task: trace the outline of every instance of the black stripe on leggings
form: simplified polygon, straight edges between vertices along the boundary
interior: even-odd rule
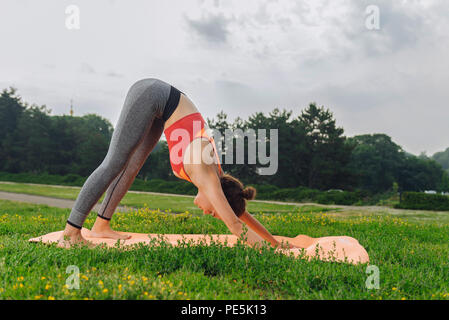
[[[82,227],[77,225],[73,223],[68,220],[67,219],[67,224],[68,224],[78,229],[82,229]]]
[[[124,169],[123,169],[122,173],[114,186],[111,192],[111,194],[108,200],[107,201],[106,206],[105,204],[103,212],[102,214],[104,214],[104,212],[106,209],[108,205],[111,198],[112,198],[113,192],[114,192],[116,187],[121,179],[127,168],[129,164],[129,161],[128,163]],[[98,213],[99,216],[103,218],[108,219],[104,217]]]
[[[110,220],[112,219],[110,218],[109,218],[102,216],[99,214],[97,214],[97,216],[105,220],[111,221]]]

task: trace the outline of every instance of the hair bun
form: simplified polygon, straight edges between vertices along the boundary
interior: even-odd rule
[[[246,187],[242,192],[244,198],[248,200],[253,200],[255,198],[256,194],[256,189],[252,187]]]

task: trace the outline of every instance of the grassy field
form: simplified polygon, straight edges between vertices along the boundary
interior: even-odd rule
[[[193,203],[193,196],[164,195],[129,191],[124,197],[119,205],[138,208],[147,207],[155,210],[159,209],[163,211],[168,210],[174,213],[182,213],[186,211],[194,213],[203,213]],[[36,185],[20,183],[0,183],[0,191],[20,193],[58,198],[76,200],[81,188],[76,187]],[[273,204],[253,201],[249,203],[248,209],[252,212],[263,212],[267,213],[282,212],[290,212],[298,207],[293,205]],[[105,196],[104,193],[99,202],[101,202]]]
[[[294,237],[299,234],[314,236],[347,235],[357,238],[367,250],[371,259],[370,265],[376,265],[380,271],[380,289],[367,289],[365,283],[367,279],[367,265],[354,265],[296,259],[275,253],[268,247],[262,253],[242,245],[230,248],[217,244],[210,246],[193,246],[187,243],[175,248],[160,242],[158,246],[137,246],[131,250],[97,248],[93,249],[79,248],[69,250],[27,242],[29,238],[62,229],[71,210],[0,200],[0,299],[449,299],[449,224],[436,215],[434,220],[429,212],[422,221],[415,216],[396,217],[389,214],[373,214],[355,211],[347,215],[335,210],[313,206],[302,207],[287,205],[252,203],[250,209],[272,234]],[[118,230],[147,233],[230,233],[221,221],[201,214],[192,204],[192,198],[128,193],[121,203],[139,208],[132,212],[115,214],[111,224]],[[29,193],[49,195],[75,199],[79,189],[35,187],[27,186]],[[72,273],[66,272],[69,265],[79,268],[80,289],[70,289],[65,286]],[[93,212],[86,221],[86,228],[92,227],[95,217]],[[170,210],[183,213],[174,215],[164,212]]]

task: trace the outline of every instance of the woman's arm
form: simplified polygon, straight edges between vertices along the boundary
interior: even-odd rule
[[[213,163],[214,155],[210,149],[208,153],[203,154],[203,148],[210,147],[210,142],[200,139],[201,143],[192,143],[187,147],[185,156],[189,160],[184,162],[184,166],[192,181],[197,188],[206,195],[215,210],[216,215],[223,221],[234,236],[240,237],[244,231],[243,224],[235,214],[228,202],[221,186],[220,180],[217,174],[216,167]],[[249,227],[245,235],[248,244],[253,246],[257,244],[262,245],[266,241]],[[204,156],[209,156],[211,161],[206,163],[202,161]],[[199,163],[196,157],[201,154],[201,160]]]
[[[245,211],[239,218],[246,224],[253,230],[263,238],[267,241],[270,242],[273,247],[276,247],[281,246],[281,243],[273,237],[271,233],[255,218],[247,211]],[[292,245],[287,243],[286,249],[287,248],[295,248]]]
[[[234,236],[240,237],[244,231],[243,228],[243,224],[235,214],[228,202],[221,187],[220,181],[217,175],[214,171],[208,170],[207,174],[204,170],[201,179],[196,178],[195,175],[191,177],[197,187],[206,193],[210,202],[213,206],[217,215],[219,215],[220,219],[225,223],[228,228]],[[262,245],[266,241],[249,227],[245,235],[248,244],[253,245]]]
[[[236,235],[237,237],[241,237],[244,232],[243,223],[239,220],[230,206],[222,190],[220,185],[220,188],[213,190],[209,189],[208,196],[210,200],[214,207],[217,214],[226,225],[232,234]],[[264,243],[264,239],[257,233],[249,227],[247,228],[245,236],[248,243],[253,246],[256,245],[261,245]]]

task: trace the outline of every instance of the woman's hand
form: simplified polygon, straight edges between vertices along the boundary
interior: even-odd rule
[[[239,218],[242,221],[251,229],[253,230],[261,237],[265,240],[269,242],[273,247],[276,247],[280,245],[280,242],[276,240],[270,232],[255,218],[246,210],[245,211]]]

